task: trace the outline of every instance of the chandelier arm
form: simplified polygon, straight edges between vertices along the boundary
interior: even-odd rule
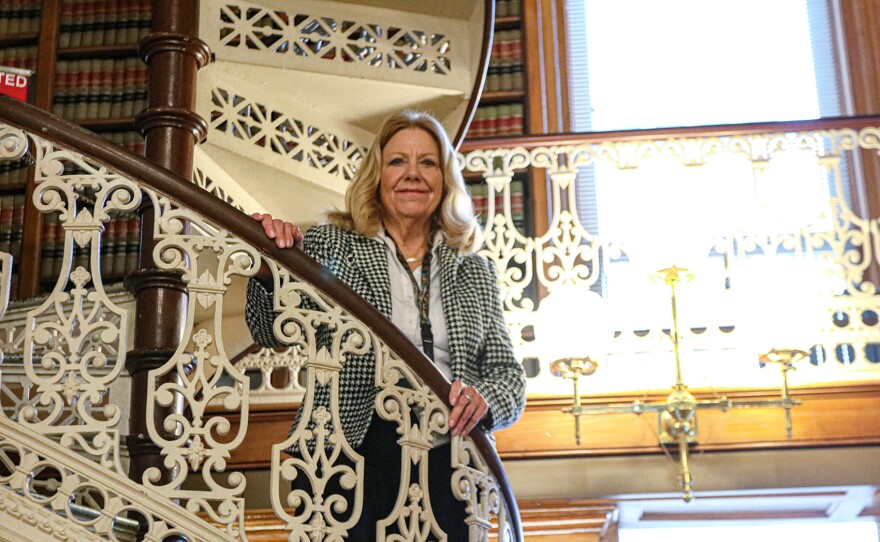
[[[702,409],[716,409],[721,410],[755,408],[783,408],[787,409],[792,407],[801,405],[802,401],[798,399],[793,399],[789,397],[784,399],[733,401],[728,400],[697,402],[697,408]]]
[[[663,412],[667,410],[666,404],[646,404],[639,402],[634,403],[601,405],[595,405],[579,406],[578,413],[582,415],[604,414],[625,413],[631,413],[640,414],[648,412],[657,413]]]

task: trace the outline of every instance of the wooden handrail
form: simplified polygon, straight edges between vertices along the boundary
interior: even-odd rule
[[[353,316],[363,322],[370,322],[370,327],[382,341],[410,367],[451,410],[448,400],[451,385],[428,358],[411,342],[385,316],[313,259],[299,250],[280,249],[266,236],[262,226],[250,217],[224,201],[211,195],[189,181],[72,123],[25,103],[0,94],[0,120],[11,125],[71,149],[108,166],[117,172],[182,204],[221,227],[233,233],[268,257],[316,287]],[[511,529],[520,542],[523,538],[517,503],[496,451],[485,433],[476,427],[469,435],[498,483],[508,509]]]
[[[737,136],[753,134],[784,133],[827,130],[847,128],[858,129],[880,125],[880,115],[863,115],[865,116],[838,117],[810,120],[788,121],[702,126],[592,132],[534,135],[472,140],[466,140],[459,150],[463,153],[479,150],[520,147],[531,148],[543,146],[589,144],[606,142],[662,140],[684,138]]]

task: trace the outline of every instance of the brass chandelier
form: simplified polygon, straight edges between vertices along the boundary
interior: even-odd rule
[[[675,365],[675,382],[665,401],[657,403],[648,403],[638,400],[631,403],[582,406],[578,384],[579,378],[595,374],[599,361],[586,357],[563,358],[552,361],[551,366],[554,375],[571,380],[574,388],[573,406],[562,411],[574,415],[577,445],[581,445],[580,417],[586,415],[621,413],[657,413],[657,437],[662,446],[677,445],[679,470],[678,479],[684,501],[689,502],[693,497],[693,479],[689,463],[689,448],[698,442],[698,411],[710,409],[724,412],[732,409],[751,408],[781,408],[785,410],[786,436],[790,439],[792,434],[791,409],[801,404],[800,400],[791,398],[788,383],[788,373],[795,368],[797,362],[809,356],[807,352],[795,349],[772,349],[759,357],[763,364],[774,363],[780,365],[783,381],[780,400],[733,401],[725,396],[713,401],[698,401],[689,390],[683,379],[681,367],[679,323],[676,289],[683,282],[691,280],[693,276],[686,268],[674,266],[656,271],[655,278],[668,286],[670,291],[672,325],[671,336]]]

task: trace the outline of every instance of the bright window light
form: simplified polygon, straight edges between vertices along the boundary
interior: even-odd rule
[[[830,540],[853,542],[878,542],[878,525],[870,520],[858,522],[792,523],[778,523],[759,525],[737,526],[711,526],[672,528],[624,528],[619,531],[619,542],[679,542],[683,540],[710,540],[714,542],[741,542],[745,540],[752,542],[777,542],[781,540],[795,540],[799,542],[826,542]]]
[[[807,4],[804,0],[739,0],[735,2],[707,2],[703,0],[673,0],[662,2],[654,0],[586,0],[586,29],[592,126],[597,131],[627,128],[642,128],[818,118],[819,108]]]

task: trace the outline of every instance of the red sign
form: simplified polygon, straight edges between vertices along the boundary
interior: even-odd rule
[[[27,101],[29,79],[32,71],[23,69],[0,66],[0,94],[7,95],[22,101]]]

